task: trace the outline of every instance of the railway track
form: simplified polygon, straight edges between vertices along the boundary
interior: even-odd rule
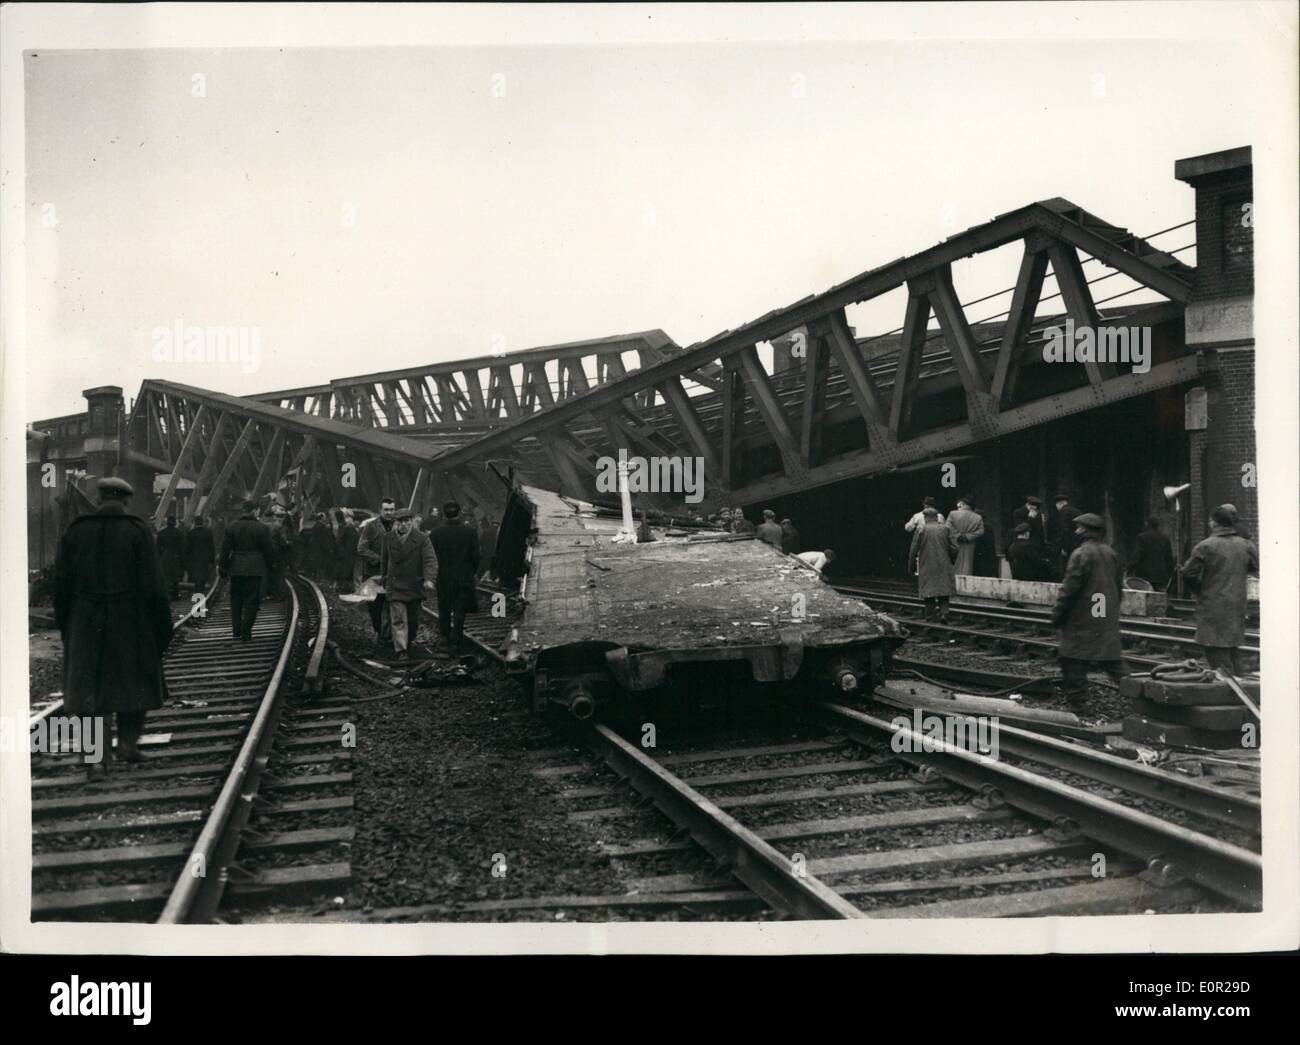
[[[882,589],[851,586],[835,586],[841,593],[861,598],[895,617],[909,628],[935,636],[948,636],[970,646],[996,649],[1000,653],[1045,658],[1056,654],[1057,644],[1049,612],[1020,608],[977,606],[953,601],[948,614],[969,624],[944,623],[922,620],[923,600],[915,596]],[[1120,619],[1126,663],[1141,670],[1199,655],[1201,647],[1195,640],[1195,627],[1171,621],[1129,617]],[[1247,631],[1245,644],[1238,650],[1246,670],[1257,671],[1259,666],[1259,635],[1257,631]]]
[[[323,702],[318,695],[330,619],[323,595],[311,581],[295,576],[287,586],[287,599],[263,604],[248,644],[232,640],[230,611],[214,586],[204,615],[184,618],[163,662],[170,697],[164,707],[151,713],[140,745],[148,760],[136,766],[114,761],[104,782],[88,783],[78,753],[32,755],[33,854],[32,919],[188,922],[221,920],[229,908],[295,902],[344,887],[351,876],[345,849],[351,838],[348,760],[351,750],[341,740],[347,708]]]
[[[831,918],[888,917],[1003,917],[1259,908],[1262,896],[1259,797],[1244,786],[1207,784],[1024,730],[1001,726],[997,760],[949,743],[926,752],[921,736],[891,723],[898,711],[825,704],[817,710],[822,733],[787,743],[760,742],[663,755],[648,752],[605,726],[590,727],[583,736],[601,765],[574,760],[534,769],[571,806],[570,820],[600,827],[604,851],[627,870],[629,894],[609,897],[553,897],[513,902],[517,909],[620,909],[649,917],[742,911],[756,917]],[[915,751],[895,751],[896,736],[914,741]]]

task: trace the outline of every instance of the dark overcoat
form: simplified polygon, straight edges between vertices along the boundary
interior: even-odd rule
[[[777,522],[763,522],[756,527],[756,537],[780,550],[783,540],[783,531]]]
[[[1078,544],[1074,522],[1081,512],[1071,504],[1067,503],[1061,510],[1053,512],[1047,523],[1047,535],[1050,544],[1062,554],[1068,557]]]
[[[138,711],[159,708],[166,698],[161,655],[171,639],[172,625],[169,600],[152,537],[143,521],[126,513],[123,504],[107,503],[93,514],[80,517],[71,524],[61,540],[55,563],[55,617],[64,644],[63,697],[66,712],[77,717],[112,711]]]
[[[194,526],[185,535],[185,570],[191,581],[210,578],[216,556],[216,546],[213,532],[208,526]]]
[[[436,575],[436,560],[429,536],[414,526],[403,540],[398,534],[396,527],[385,535],[386,549],[385,559],[387,564],[384,585],[389,599],[402,602],[424,599],[423,581],[434,583]]]
[[[1032,581],[1051,581],[1055,574],[1046,560],[1042,547],[1029,540],[1016,539],[1006,547],[1006,554],[1013,580]]]
[[[1175,568],[1175,559],[1170,539],[1158,529],[1147,529],[1137,535],[1133,561],[1130,565],[1130,573],[1149,581],[1155,590],[1162,591],[1166,588]]]
[[[955,574],[954,561],[959,550],[955,535],[946,523],[928,522],[915,531],[909,555],[909,566],[918,572],[918,594],[924,598],[955,595]]]
[[[1247,607],[1247,574],[1259,574],[1259,558],[1256,544],[1239,535],[1233,527],[1213,526],[1209,537],[1197,544],[1183,570],[1184,576],[1200,583],[1196,614],[1197,624],[1196,641],[1205,647],[1238,647],[1244,642],[1244,619]]]
[[[1086,660],[1122,660],[1122,644],[1120,632],[1120,600],[1123,574],[1119,558],[1111,547],[1098,538],[1086,538],[1070,555],[1052,616],[1053,623],[1060,629],[1059,657]],[[1104,603],[1093,598],[1098,594],[1104,596]],[[1094,617],[1094,605],[1101,615]]]
[[[476,579],[480,562],[480,552],[477,532],[456,519],[444,522],[431,536],[432,546],[436,554],[438,568],[436,586],[440,610],[446,610],[458,604],[470,610],[477,609]]]
[[[156,541],[156,548],[165,581],[169,588],[174,587],[181,576],[183,565],[185,539],[181,531],[175,525],[168,525],[159,532]]]
[[[338,557],[336,561],[335,577],[342,580],[351,580],[353,573],[359,535],[357,527],[350,523],[346,523],[339,527],[338,536]]]
[[[328,523],[318,521],[312,532],[317,569],[322,578],[331,578],[337,575],[338,543],[332,528]]]
[[[272,575],[279,564],[279,560],[270,529],[250,514],[246,514],[227,527],[221,551],[221,571],[226,576],[254,576],[266,578]]]
[[[781,546],[782,551],[788,554],[797,554],[801,551],[799,531],[793,525],[787,526],[782,525],[782,530],[783,534]]]
[[[1046,527],[1045,518],[1041,510],[1032,519],[1029,515],[1028,507],[1023,505],[1014,510],[1012,514],[1012,530],[1022,522],[1030,523],[1030,541],[1041,546],[1046,546]]]

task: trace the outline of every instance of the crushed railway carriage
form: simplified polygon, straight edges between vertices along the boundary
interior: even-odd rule
[[[902,625],[857,600],[839,595],[810,568],[759,540],[712,531],[653,530],[656,541],[637,544],[612,542],[621,522],[593,506],[545,490],[516,485],[511,490],[497,545],[498,574],[508,585],[518,581],[523,610],[503,649],[509,667],[531,682],[534,709],[558,703],[580,718],[590,718],[620,693],[640,693],[666,686],[701,666],[746,661],[755,682],[796,681],[833,687],[840,692],[872,687],[885,676],[891,654],[908,636]]]

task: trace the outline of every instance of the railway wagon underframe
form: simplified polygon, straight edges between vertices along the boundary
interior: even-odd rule
[[[508,512],[530,510],[533,519],[526,573],[519,579],[524,611],[508,642],[505,657],[514,670],[530,678],[535,709],[557,704],[586,719],[620,695],[659,693],[691,673],[729,664],[759,683],[823,684],[843,694],[883,680],[892,651],[906,639],[907,632],[894,620],[832,590],[813,569],[757,539],[703,531],[636,544],[614,542],[620,522],[556,493],[531,487],[515,487]],[[521,540],[519,527],[499,540],[497,555],[513,560],[522,558],[507,544]]]

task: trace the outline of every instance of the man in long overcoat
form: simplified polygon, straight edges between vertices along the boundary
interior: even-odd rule
[[[55,617],[64,645],[63,672],[64,711],[71,716],[105,716],[106,752],[111,752],[111,718],[117,713],[118,757],[130,763],[143,760],[137,748],[148,710],[161,707],[167,695],[162,669],[162,655],[172,636],[171,609],[152,536],[143,520],[126,513],[126,501],[134,494],[128,483],[115,477],[98,480],[99,510],[75,519],[61,539],[55,563]],[[92,780],[103,776],[107,767],[102,762],[87,768]]]
[[[1161,531],[1159,517],[1151,516],[1147,521],[1147,528],[1137,535],[1133,560],[1128,568],[1130,573],[1149,582],[1155,591],[1165,591],[1174,573],[1176,562],[1170,539]]]
[[[156,546],[164,578],[164,582],[170,599],[177,599],[179,595],[179,582],[182,574],[185,542],[183,534],[176,525],[176,517],[170,514],[166,520],[166,525],[157,535]]]
[[[253,626],[260,607],[263,587],[277,566],[277,555],[270,529],[256,518],[257,502],[250,500],[244,502],[243,511],[239,520],[227,527],[220,555],[220,570],[228,580],[234,638],[238,641],[251,642]]]
[[[360,527],[357,548],[357,556],[361,563],[361,579],[384,575],[387,569],[386,558],[387,537],[393,528],[397,509],[395,500],[389,496],[381,499],[379,515],[369,519]],[[387,596],[381,594],[369,603],[369,611],[378,649],[387,648],[391,641],[391,617],[387,603]]]
[[[359,534],[357,527],[353,522],[351,513],[335,509],[337,525],[336,532],[336,541],[338,550],[335,577],[340,594],[348,594],[354,590],[354,572]]]
[[[936,615],[941,622],[947,622],[949,598],[955,593],[954,562],[958,552],[958,544],[948,524],[939,522],[937,509],[928,505],[924,510],[924,523],[914,534],[909,555],[909,568],[918,574],[918,593],[925,601],[925,617],[930,620]]]
[[[948,515],[947,524],[952,531],[958,547],[955,568],[955,574],[973,575],[977,543],[984,533],[984,518],[972,509],[970,497],[963,497],[958,500],[956,509]]]
[[[449,643],[450,653],[459,654],[462,643],[465,613],[477,610],[476,579],[480,558],[478,533],[462,523],[459,503],[452,501],[443,506],[444,523],[432,534],[432,543],[437,559],[438,570],[436,583],[440,636]]]
[[[210,584],[216,557],[216,547],[212,530],[204,525],[203,516],[195,515],[192,528],[185,534],[184,555],[186,572],[196,592],[206,592]]]
[[[1237,648],[1244,642],[1244,621],[1247,605],[1247,575],[1259,573],[1259,557],[1256,545],[1236,532],[1237,510],[1232,504],[1217,506],[1211,514],[1211,535],[1197,544],[1182,571],[1186,578],[1199,582],[1196,613],[1197,625],[1196,641],[1203,646],[1205,658],[1212,667],[1222,667],[1237,675],[1241,672]]]
[[[1052,615],[1053,624],[1060,629],[1058,656],[1063,676],[1062,693],[1073,705],[1083,703],[1086,698],[1087,673],[1090,667],[1100,668],[1115,681],[1123,674],[1122,645],[1120,630],[1120,603],[1123,569],[1118,556],[1103,540],[1105,523],[1098,515],[1088,513],[1075,517],[1075,535],[1080,541],[1070,556]]]
[[[1069,494],[1063,490],[1056,494],[1054,501],[1055,511],[1046,523],[1048,544],[1051,551],[1051,558],[1057,570],[1062,572],[1077,543],[1075,532],[1075,521],[1081,512],[1069,502]]]
[[[406,657],[418,631],[422,601],[427,592],[433,592],[436,573],[436,561],[430,537],[415,526],[414,515],[410,509],[404,508],[397,511],[393,529],[385,537],[387,551],[385,556],[386,570],[384,581],[389,608],[393,647],[399,659]]]
[[[1042,547],[1033,543],[1030,539],[1031,528],[1029,522],[1022,522],[1015,527],[1015,539],[1007,546],[1006,556],[1014,580],[1035,581],[1049,581],[1053,579],[1054,572],[1046,559]]]

